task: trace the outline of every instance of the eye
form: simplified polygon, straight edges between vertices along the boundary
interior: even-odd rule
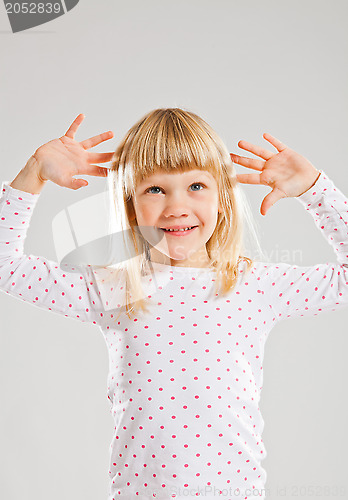
[[[150,190],[157,188],[158,189],[163,189],[158,186],[154,185],[150,187],[145,191],[145,193],[150,192]],[[189,187],[194,186],[195,186],[199,185],[205,187],[207,187],[202,183],[194,183]]]
[[[154,186],[149,187],[145,192],[145,193],[150,192],[150,190],[157,188],[160,189],[162,188],[158,188],[160,187],[154,185]]]
[[[193,183],[192,186],[196,185],[200,185],[201,186],[206,187],[204,184],[200,183]]]

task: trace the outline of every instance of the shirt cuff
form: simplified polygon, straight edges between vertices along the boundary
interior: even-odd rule
[[[22,201],[22,200],[29,203],[36,203],[41,193],[32,193],[16,189],[9,185],[11,181],[2,181],[1,192],[1,197],[5,196],[8,199],[14,199]]]
[[[330,181],[329,179],[323,170],[319,170],[320,175],[313,186],[301,195],[294,198],[304,204],[308,205],[308,203],[312,204],[319,200],[322,196],[323,192],[328,189]]]

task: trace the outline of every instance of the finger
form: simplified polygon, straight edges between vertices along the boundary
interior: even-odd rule
[[[263,170],[261,174],[236,174],[236,175],[238,182],[246,184],[251,184],[264,185],[269,186],[273,188],[274,181],[272,179],[270,175],[267,171]]]
[[[65,136],[70,137],[68,138],[74,139],[75,134],[79,126],[82,122],[85,117],[85,115],[83,114],[79,114],[73,122],[65,134]]]
[[[81,142],[80,143],[81,146],[85,149],[89,149],[103,142],[112,138],[113,137],[113,133],[112,131],[108,131],[101,134],[92,137]]]
[[[250,168],[261,171],[262,170],[264,166],[264,162],[261,160],[253,159],[244,157],[231,153],[230,153],[232,161],[237,164]]]
[[[107,177],[108,173],[111,169],[107,167],[104,167],[96,165],[89,165],[85,168],[84,168],[82,173],[86,175],[102,177]]]
[[[238,142],[238,146],[242,149],[246,150],[266,160],[270,159],[275,153],[269,151],[261,147],[248,142],[243,140],[242,140]]]
[[[237,177],[237,181],[244,184],[261,184],[261,175],[259,174],[237,174],[236,177]]]
[[[114,154],[114,152],[109,152],[111,153],[88,153],[88,162],[91,163],[103,163],[107,162],[112,161]]]
[[[261,204],[260,211],[261,215],[266,215],[266,214],[271,207],[280,199],[286,197],[285,193],[276,188],[274,188],[263,200]]]
[[[272,134],[265,133],[264,132],[263,137],[269,142],[280,152],[287,148],[287,146],[283,143],[271,135]]]
[[[67,186],[65,186],[71,189],[76,190],[82,187],[88,186],[88,182],[84,179],[79,179],[71,178],[71,179]]]

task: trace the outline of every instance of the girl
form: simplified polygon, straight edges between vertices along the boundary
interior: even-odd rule
[[[111,131],[78,143],[73,139],[84,116],[79,114],[64,136],[39,147],[11,184],[4,180],[0,202],[0,287],[5,292],[37,306],[85,322],[94,322],[103,333],[109,353],[108,397],[115,422],[115,430],[110,450],[110,499],[153,498],[221,497],[227,499],[258,497],[265,498],[266,473],[261,464],[267,454],[261,437],[264,424],[259,407],[263,378],[262,366],[265,343],[273,326],[286,318],[318,314],[323,311],[333,311],[348,304],[347,268],[348,262],[347,199],[322,170],[318,170],[306,159],[269,134],[263,136],[278,152],[273,152],[240,140],[239,146],[262,159],[251,159],[228,153],[221,140],[207,123],[194,113],[177,108],[151,111],[131,128],[114,153],[91,153],[87,150],[111,138]],[[125,232],[125,244],[130,258],[117,265],[117,248],[114,262],[100,267],[84,263],[68,272],[46,258],[23,254],[23,244],[40,191],[49,180],[63,187],[77,189],[88,184],[86,180],[72,178],[82,174],[108,177],[115,218]],[[271,206],[283,197],[295,197],[313,217],[315,223],[337,254],[337,262],[306,267],[277,263],[257,262],[243,256],[242,225],[247,210],[238,183],[269,185],[272,189],[261,204],[261,214],[265,215]],[[236,175],[233,163],[250,168],[254,173]],[[114,159],[111,168],[96,166]]]

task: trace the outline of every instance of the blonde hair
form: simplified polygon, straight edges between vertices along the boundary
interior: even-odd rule
[[[251,270],[254,260],[241,254],[244,252],[243,236],[244,218],[258,249],[262,254],[248,203],[238,184],[235,169],[229,153],[223,142],[213,129],[200,117],[194,113],[180,108],[163,108],[150,111],[131,127],[115,151],[113,162],[108,174],[111,224],[111,230],[118,226],[121,230],[128,258],[121,264],[116,264],[110,267],[126,270],[126,309],[128,317],[141,309],[148,314],[140,278],[152,268],[148,243],[137,229],[137,220],[129,218],[134,208],[132,198],[138,183],[148,176],[160,171],[168,173],[183,172],[193,169],[209,170],[217,182],[222,213],[218,214],[215,230],[205,245],[212,268],[216,270],[215,295],[220,292],[224,295],[233,290],[237,282],[239,262],[247,261],[246,271]]]

